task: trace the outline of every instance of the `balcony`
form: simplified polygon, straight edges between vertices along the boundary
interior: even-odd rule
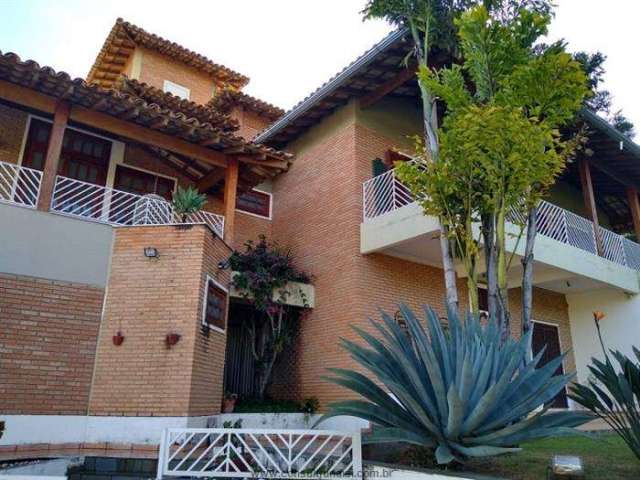
[[[116,226],[139,225],[165,225],[185,223],[194,224],[206,224],[222,238],[224,233],[224,217],[213,213],[203,211],[188,215],[185,222],[175,211],[171,203],[156,195],[138,195],[57,175],[55,181],[51,204],[51,212],[84,220]],[[0,202],[33,209],[37,206],[42,178],[42,172],[10,163],[0,162]]]
[[[549,202],[542,201],[538,211],[538,235],[534,252],[536,263],[534,283],[549,289],[565,292],[595,288],[605,285],[619,288],[632,293],[639,293],[638,274],[640,267],[640,245],[605,228],[599,227],[602,249],[598,255],[596,232],[593,222]],[[440,266],[440,249],[437,237],[440,227],[437,218],[424,215],[408,188],[397,179],[394,169],[363,183],[363,222],[361,226],[361,252],[365,254],[377,252],[421,263]],[[518,242],[516,238],[519,231],[517,224],[509,223],[507,227],[508,233],[507,248],[518,256],[524,251],[524,240]],[[511,274],[513,285],[517,285],[519,262],[513,262]]]

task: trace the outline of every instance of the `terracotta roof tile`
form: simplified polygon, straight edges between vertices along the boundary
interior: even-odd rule
[[[90,84],[79,78],[72,79],[66,72],[57,72],[49,67],[42,67],[32,60],[22,61],[16,54],[0,52],[0,79],[68,102],[72,104],[113,116],[168,135],[179,137],[188,142],[204,146],[214,150],[253,158],[251,167],[256,167],[268,177],[288,168],[292,158],[291,154],[266,146],[245,141],[228,129],[228,119],[221,115],[211,115],[207,121],[189,115],[191,110],[186,109],[187,114],[157,103],[152,103],[134,94],[112,89],[106,89],[94,84]]]
[[[249,82],[249,78],[222,65],[216,63],[204,56],[154,34],[148,32],[137,26],[118,18],[116,22],[106,39],[87,77],[87,82],[98,83],[104,87],[111,87],[124,68],[129,57],[137,44],[152,49],[173,58],[210,75],[221,83],[230,85],[237,89],[241,88]]]
[[[269,119],[274,121],[281,117],[286,112],[282,109],[274,105],[240,91],[229,89],[224,89],[219,92],[206,104],[219,111],[229,114],[233,107],[237,105],[244,107]]]

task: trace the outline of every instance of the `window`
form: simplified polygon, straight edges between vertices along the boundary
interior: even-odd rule
[[[190,96],[190,90],[183,86],[175,83],[165,79],[163,88],[165,92],[170,93],[178,97],[189,100]]]
[[[236,206],[238,210],[265,218],[271,219],[272,195],[269,193],[254,189],[243,194],[238,196]]]
[[[207,276],[205,287],[205,291],[203,319],[203,324],[211,328],[221,331],[225,330],[227,307],[227,290],[224,288],[212,278]]]
[[[114,189],[140,195],[155,194],[161,196],[170,202],[175,186],[175,180],[136,169],[118,165],[116,169],[114,184]]]

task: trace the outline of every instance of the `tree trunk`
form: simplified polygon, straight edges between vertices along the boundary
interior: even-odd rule
[[[506,207],[503,200],[499,206],[496,221],[496,242],[495,247],[497,258],[494,264],[496,268],[497,282],[498,318],[503,330],[504,339],[510,335],[510,321],[508,309],[508,296],[506,248],[506,233],[505,229],[506,217]]]
[[[522,289],[522,334],[525,335],[531,330],[532,314],[532,300],[533,278],[534,245],[537,232],[537,207],[533,207],[528,213],[527,224],[525,252],[521,262],[523,266]],[[531,344],[529,344],[527,352],[528,358],[532,358]]]
[[[495,218],[491,215],[486,215],[482,220],[486,268],[487,286],[488,313],[490,319],[498,321],[498,285],[495,264],[496,253],[495,248]]]

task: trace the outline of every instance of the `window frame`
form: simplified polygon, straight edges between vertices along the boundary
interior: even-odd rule
[[[165,93],[169,93],[179,98],[183,99],[190,100],[190,89],[180,84],[165,79],[163,82],[163,90]],[[185,97],[184,97],[175,93],[176,90],[180,91],[181,90],[187,93]]]
[[[229,289],[225,287],[213,277],[206,273],[203,295],[202,316],[201,322],[203,326],[215,331],[222,333],[226,332],[228,318],[229,302],[230,300]],[[225,293],[226,298],[225,307],[225,313],[224,328],[221,328],[213,324],[208,323],[206,320],[208,294],[209,292],[209,284],[211,281],[216,287]]]
[[[267,195],[269,198],[269,215],[267,216],[262,215],[251,212],[244,210],[237,206],[237,200],[236,203],[236,211],[241,213],[263,219],[272,220],[273,214],[273,193],[263,190],[256,188],[252,188],[251,190],[259,193]]]

